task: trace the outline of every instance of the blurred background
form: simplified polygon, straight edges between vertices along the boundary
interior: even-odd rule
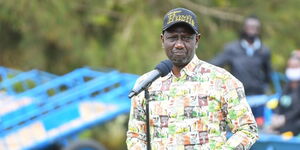
[[[222,48],[224,43],[237,38],[237,31],[241,26],[242,18],[255,13],[262,21],[262,37],[264,42],[271,49],[273,66],[280,71],[284,68],[286,59],[291,50],[300,47],[299,43],[300,35],[297,31],[298,21],[300,17],[298,12],[299,0],[288,0],[284,1],[278,0],[263,1],[257,0],[189,0],[185,1],[175,0],[90,0],[56,1],[52,0],[46,1],[33,0],[29,1],[9,0],[0,0],[0,47],[1,54],[0,65],[18,69],[27,69],[36,68],[59,74],[65,73],[73,69],[86,65],[96,67],[108,67],[115,68],[121,71],[140,74],[151,69],[160,60],[166,58],[161,46],[160,37],[163,15],[170,9],[176,7],[185,7],[194,11],[198,16],[202,36],[197,53],[200,58],[204,60],[212,59]]]
[[[74,0],[70,1],[64,0],[0,0],[0,66],[24,71],[34,69],[42,70],[57,75],[63,75],[75,69],[87,66],[94,68],[111,68],[122,72],[140,75],[153,69],[158,62],[166,58],[161,45],[160,36],[164,14],[169,10],[175,7],[185,7],[195,12],[198,16],[200,26],[201,38],[196,52],[199,58],[208,61],[221,51],[225,43],[238,38],[238,34],[244,17],[254,14],[260,18],[262,23],[262,41],[270,48],[272,56],[272,67],[279,72],[284,72],[288,56],[291,51],[300,47],[300,35],[297,31],[299,26],[300,15],[299,11],[300,1],[296,0],[270,0],[266,1],[258,0],[166,0]],[[113,118],[113,120],[84,131],[78,137],[83,138],[92,138],[102,143],[107,149],[114,150],[126,149],[125,139],[127,120],[127,114]]]

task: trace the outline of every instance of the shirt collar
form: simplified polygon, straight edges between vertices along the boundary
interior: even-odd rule
[[[250,48],[254,50],[256,50],[260,49],[261,45],[261,42],[259,38],[255,38],[253,43],[251,44],[249,44],[246,40],[242,39],[244,40],[241,40],[241,44],[244,49],[246,49]]]
[[[185,74],[189,75],[187,76],[192,76],[194,75],[194,71],[196,67],[199,63],[200,61],[199,59],[195,54],[193,58],[184,68],[182,68],[181,72],[180,70],[181,76]],[[172,73],[172,70],[170,73],[163,77],[162,76],[162,80],[166,80],[172,77],[172,76],[176,76]]]

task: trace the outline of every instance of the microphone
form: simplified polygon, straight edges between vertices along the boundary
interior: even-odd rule
[[[166,76],[172,69],[173,65],[171,61],[169,60],[163,60],[165,61],[161,61],[155,68],[155,69],[147,73],[147,77],[143,80],[137,85],[133,88],[128,96],[130,98],[131,98],[136,95],[137,95],[142,91],[146,89],[151,83],[157,79],[157,78]]]

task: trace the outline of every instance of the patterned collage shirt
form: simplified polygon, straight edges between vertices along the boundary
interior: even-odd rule
[[[181,77],[176,77],[171,73],[154,81],[149,88],[150,98],[149,103],[150,125],[151,146],[152,150],[200,150],[241,149],[249,149],[258,138],[258,131],[257,126],[250,108],[246,100],[242,83],[225,70],[200,60],[195,55],[191,62],[181,70]],[[132,98],[130,115],[127,134],[127,145],[129,150],[146,150],[146,107],[146,102],[144,96],[144,91],[138,95]],[[230,137],[227,136],[228,126],[232,133]],[[147,76],[147,74],[138,79],[137,83]]]

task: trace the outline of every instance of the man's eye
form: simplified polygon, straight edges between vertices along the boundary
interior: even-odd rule
[[[173,41],[177,40],[177,37],[167,37],[168,40]]]
[[[187,41],[192,40],[193,37],[191,36],[185,36],[187,37],[183,37],[183,40]]]

